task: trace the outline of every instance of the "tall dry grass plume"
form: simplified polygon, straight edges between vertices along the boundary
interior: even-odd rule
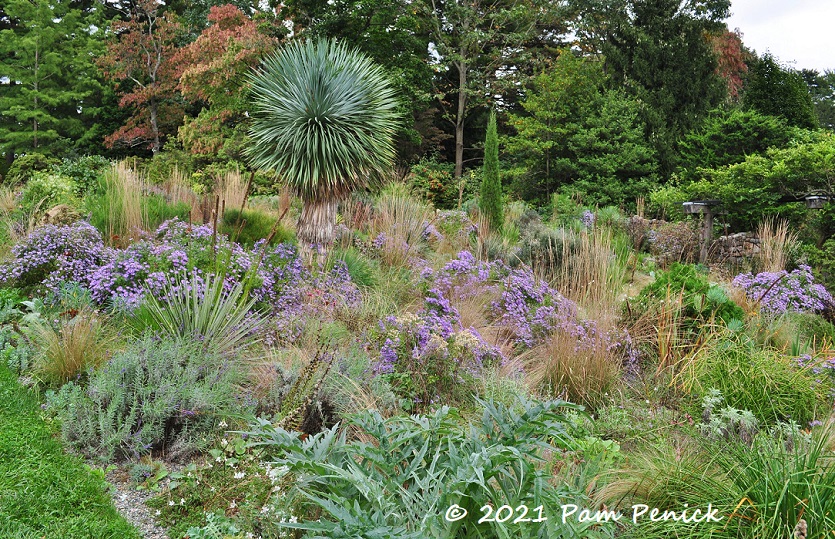
[[[221,177],[217,178],[215,185],[215,194],[219,195],[220,199],[227,209],[242,209],[246,199],[249,186],[248,182],[238,170],[228,171]]]
[[[757,231],[760,241],[760,250],[756,257],[755,262],[758,270],[765,272],[779,272],[786,268],[790,256],[798,241],[798,234],[789,230],[789,226],[787,220],[777,220],[773,218],[764,219],[759,225]]]
[[[121,242],[137,238],[143,229],[147,219],[143,209],[143,191],[145,187],[145,181],[136,169],[130,167],[126,161],[122,161],[113,165],[105,174],[105,184],[107,211],[108,215],[107,238],[111,241]]]
[[[476,233],[475,237],[476,245],[476,251],[475,255],[480,259],[484,258],[486,254],[487,248],[486,248],[488,240],[493,232],[490,225],[489,219],[478,208],[474,207],[469,211],[469,217],[475,226]]]
[[[581,306],[591,315],[598,317],[617,311],[619,293],[626,281],[627,273],[626,263],[621,263],[617,255],[613,232],[603,227],[598,227],[589,232],[581,232],[575,241],[562,241],[561,253],[551,253],[550,259],[556,270],[552,283],[561,293]]]
[[[375,214],[371,226],[373,238],[384,233],[385,240],[382,246],[382,260],[387,264],[393,266],[400,266],[406,264],[409,258],[423,239],[423,235],[433,216],[433,212],[431,208],[411,193],[407,185],[403,183],[393,182],[385,187],[375,203]]]
[[[620,361],[609,348],[604,338],[580,346],[576,338],[566,332],[559,331],[550,336],[546,342],[525,352],[518,358],[522,365],[529,385],[534,392],[542,392],[593,408],[604,403],[606,393],[612,389],[617,382],[620,370]]]
[[[191,187],[185,175],[175,166],[170,176],[162,186],[167,200],[173,204],[183,203],[188,205],[191,209],[190,214],[192,221],[202,223],[208,221],[209,215],[204,215],[204,210],[201,197],[197,195]]]
[[[40,223],[40,211],[42,204],[42,200],[30,213],[15,218],[13,215],[19,203],[15,190],[11,187],[7,186],[0,186],[0,220],[9,240],[2,248],[4,251],[10,249],[12,245],[16,244],[26,238]]]
[[[14,189],[8,186],[0,186],[0,216],[5,219],[10,213],[16,209],[18,203]]]

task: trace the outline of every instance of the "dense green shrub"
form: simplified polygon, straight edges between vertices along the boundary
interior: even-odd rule
[[[459,192],[459,187],[454,180],[453,172],[455,167],[452,163],[440,162],[435,156],[422,159],[411,168],[409,178],[410,185],[415,192],[438,208],[449,209],[457,207]]]
[[[72,178],[55,173],[37,172],[29,179],[22,193],[21,206],[24,212],[45,211],[58,204],[67,203],[72,205],[76,203],[75,194],[77,187]]]
[[[173,142],[169,141],[165,146],[164,150],[155,154],[153,158],[144,163],[143,171],[150,182],[156,184],[162,183],[170,179],[175,171],[187,177],[191,175],[195,168],[194,158],[189,153],[177,148]]]
[[[730,299],[721,287],[709,282],[706,275],[701,273],[692,265],[673,263],[669,270],[659,273],[654,282],[643,288],[629,309],[637,314],[658,310],[662,303],[671,298],[674,302],[681,294],[681,316],[685,325],[693,329],[711,320],[720,320],[726,324],[734,320],[744,320],[744,311]]]
[[[58,164],[58,160],[38,153],[28,153],[15,159],[5,176],[4,183],[9,184],[13,184],[27,180],[36,172],[45,172],[50,170],[54,166]]]
[[[269,241],[272,246],[281,243],[295,243],[295,236],[289,229],[281,224],[276,225],[276,218],[259,210],[246,209],[242,212],[238,209],[231,209],[227,208],[224,213],[218,230],[237,243],[252,246],[256,241],[269,238],[275,226],[275,232]]]
[[[110,462],[116,457],[139,457],[155,450],[164,450],[171,456],[182,456],[207,447],[214,438],[214,428],[223,417],[241,411],[241,405],[235,397],[239,376],[232,365],[205,351],[197,342],[160,339],[149,332],[124,351],[117,353],[98,370],[91,373],[87,387],[71,382],[63,386],[59,392],[47,394],[47,407],[60,421],[63,440],[85,455],[103,462]]]
[[[107,158],[100,156],[94,155],[92,156],[86,156],[75,159],[63,159],[62,162],[54,167],[55,172],[63,176],[70,178],[74,181],[76,188],[76,195],[81,196],[94,191],[99,188],[99,181],[104,172],[111,167],[111,162]]]

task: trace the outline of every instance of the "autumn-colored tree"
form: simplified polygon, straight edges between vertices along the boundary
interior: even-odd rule
[[[210,7],[208,18],[210,24],[195,41],[178,51],[173,62],[183,67],[179,82],[179,88],[184,99],[191,102],[201,102],[207,104],[196,117],[187,119],[179,130],[179,139],[187,151],[200,155],[223,155],[229,158],[240,158],[248,122],[245,114],[249,105],[247,97],[248,75],[262,57],[273,51],[278,43],[277,39],[261,31],[255,21],[232,4]]]
[[[116,82],[122,96],[119,102],[120,107],[133,109],[134,113],[123,126],[105,138],[105,145],[111,147],[118,145],[147,148],[156,153],[161,149],[164,135],[171,132],[182,121],[183,109],[176,99],[176,90],[181,70],[173,59],[177,50],[175,40],[181,27],[173,16],[162,11],[163,7],[155,0],[138,0],[131,3],[129,10],[124,13],[126,19],[113,21],[111,29],[115,37],[108,45],[107,54],[100,58],[98,64],[108,79]]]
[[[748,70],[745,57],[751,54],[746,51],[742,42],[742,35],[738,28],[733,31],[725,30],[716,32],[711,35],[711,42],[718,61],[717,74],[727,83],[727,97],[729,101],[736,102],[740,99],[744,76]]]

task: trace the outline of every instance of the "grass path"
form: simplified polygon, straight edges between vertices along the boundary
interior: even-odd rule
[[[39,416],[39,405],[37,399],[18,383],[15,376],[4,365],[0,365],[0,539],[136,539],[140,537],[136,530],[119,515],[111,502],[104,479],[87,468],[80,459],[64,453],[60,444],[52,435],[52,431]]]

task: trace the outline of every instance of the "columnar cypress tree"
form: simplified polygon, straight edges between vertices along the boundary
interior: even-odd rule
[[[494,230],[500,230],[503,224],[502,187],[499,173],[498,144],[495,112],[491,112],[486,135],[482,182],[480,190],[479,207],[481,211],[486,217]]]

